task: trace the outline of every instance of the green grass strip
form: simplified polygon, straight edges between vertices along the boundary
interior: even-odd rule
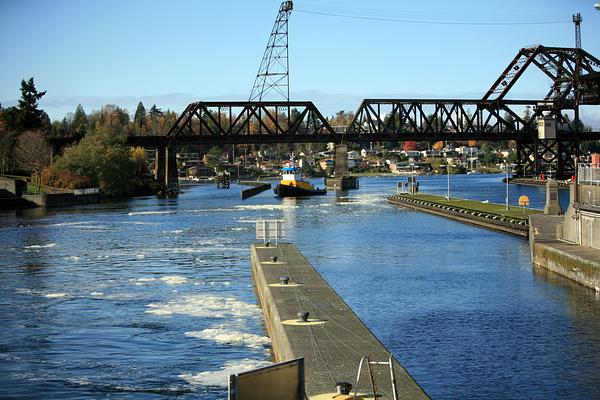
[[[523,220],[527,221],[530,214],[541,213],[543,212],[540,210],[528,208],[523,208],[519,206],[509,206],[509,210],[506,210],[506,204],[489,203],[485,203],[478,201],[456,198],[452,198],[448,200],[443,196],[419,193],[415,195],[401,195],[405,198],[419,200],[455,208],[462,209],[472,212],[478,212],[496,215],[517,220]]]

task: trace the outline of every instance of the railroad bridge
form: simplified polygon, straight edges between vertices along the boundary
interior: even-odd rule
[[[513,140],[517,143],[518,171],[519,176],[537,175],[550,167],[561,176],[569,176],[574,174],[582,140],[600,140],[600,132],[583,131],[578,109],[582,105],[600,105],[600,60],[580,48],[568,48],[537,46],[521,49],[481,99],[366,99],[360,104],[350,125],[342,130],[334,130],[311,101],[200,101],[189,104],[165,136],[133,136],[128,138],[129,145],[157,148],[157,163],[158,177],[172,182],[176,178],[174,148],[179,145],[198,144],[246,144],[332,142],[336,144],[358,142],[446,141],[471,140],[486,141]],[[528,68],[538,68],[553,82],[543,99],[519,100],[507,98],[511,89]],[[550,130],[538,129],[539,121],[554,125]]]

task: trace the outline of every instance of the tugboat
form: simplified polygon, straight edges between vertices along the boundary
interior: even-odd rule
[[[301,179],[301,169],[293,162],[287,162],[282,169],[282,178],[280,182],[274,190],[275,194],[280,197],[296,197],[318,195],[323,195],[327,193],[326,189],[315,188],[312,184],[306,181]]]

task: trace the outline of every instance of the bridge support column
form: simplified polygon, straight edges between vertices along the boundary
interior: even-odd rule
[[[357,177],[349,176],[348,160],[347,155],[347,144],[337,144],[335,148],[335,177],[331,178],[325,178],[325,183],[326,187],[334,189],[358,189],[359,185]]]
[[[161,146],[156,149],[155,165],[154,172],[155,179],[159,182],[166,182],[166,146]]]
[[[165,173],[166,181],[166,185],[170,188],[178,185],[178,173],[176,157],[176,151],[174,147],[168,147],[166,150],[166,169]]]
[[[347,151],[347,144],[336,144],[335,149],[335,173],[336,177],[346,176],[349,172],[348,164]]]

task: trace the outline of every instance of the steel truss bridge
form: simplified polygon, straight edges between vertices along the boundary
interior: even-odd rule
[[[536,47],[522,48],[486,93],[482,99],[367,99],[362,102],[349,126],[342,130],[333,129],[312,102],[286,101],[230,101],[196,102],[189,104],[166,135],[129,137],[128,144],[149,147],[167,147],[189,144],[246,144],[331,142],[338,143],[358,142],[447,141],[476,140],[480,141],[515,140],[517,145],[519,175],[533,175],[551,168],[563,177],[574,174],[581,140],[600,140],[600,132],[584,132],[580,123],[569,123],[565,114],[572,114],[571,120],[579,121],[579,105],[600,105],[600,60],[580,48]],[[506,99],[507,94],[527,69],[532,66],[537,68],[550,78],[552,84],[546,96],[538,100],[520,100]],[[556,123],[556,138],[542,138],[538,136],[537,119],[544,116],[552,117]]]

